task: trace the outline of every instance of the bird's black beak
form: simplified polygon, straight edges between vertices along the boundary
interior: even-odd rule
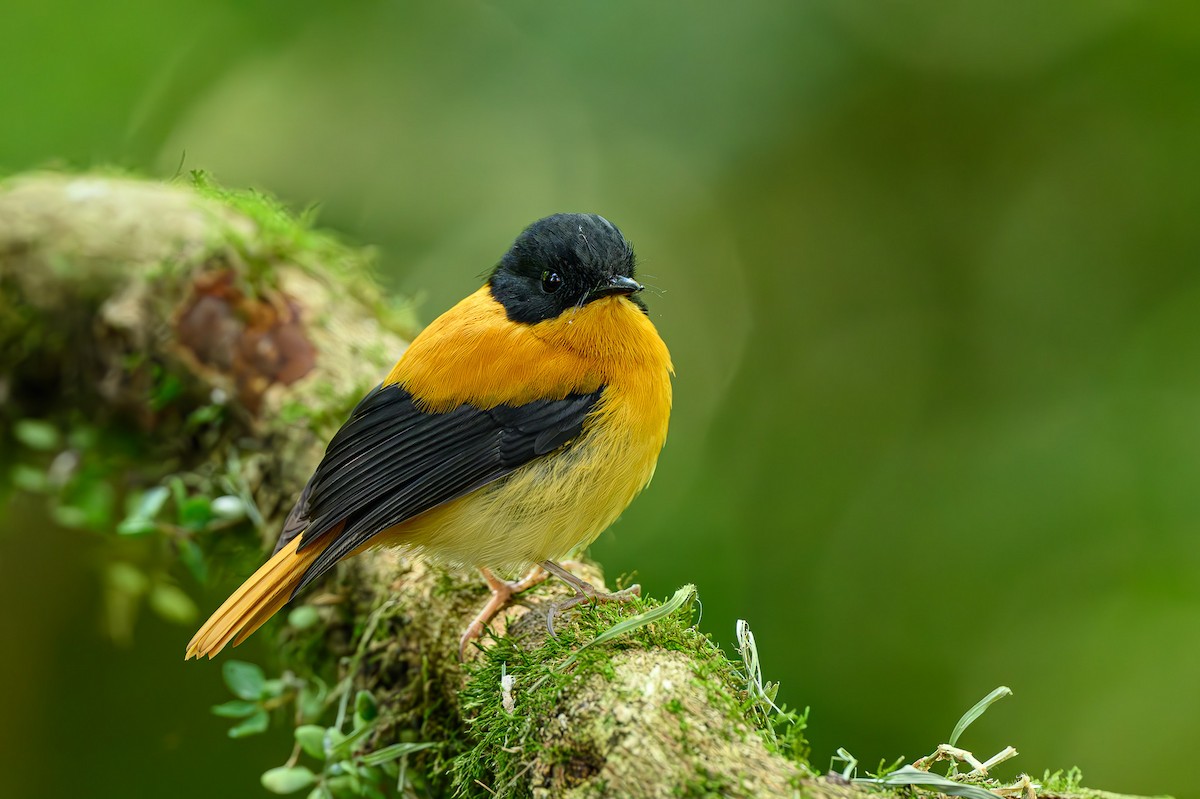
[[[593,299],[607,296],[620,295],[630,295],[642,291],[644,286],[631,278],[621,275],[617,275],[612,277],[606,282],[591,290],[589,297]]]

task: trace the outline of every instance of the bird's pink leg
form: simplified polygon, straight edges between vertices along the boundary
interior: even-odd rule
[[[459,649],[460,659],[464,659],[467,646],[482,635],[486,625],[502,610],[510,604],[514,595],[521,593],[548,579],[549,573],[540,566],[536,565],[523,577],[517,581],[506,581],[495,577],[489,569],[480,568],[480,572],[492,591],[492,596],[484,607],[476,616],[461,636]]]

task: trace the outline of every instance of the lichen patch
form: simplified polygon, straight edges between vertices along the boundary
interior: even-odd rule
[[[248,295],[238,284],[237,275],[232,269],[225,268],[203,273],[194,280],[192,294],[181,306],[176,319],[176,340],[202,366],[226,376],[232,380],[240,402],[253,413],[258,413],[264,392],[273,384],[290,385],[306,375],[315,367],[317,354],[304,329],[299,299],[265,288],[257,297]]]
[[[692,662],[685,654],[633,650],[616,653],[612,659],[612,679],[596,674],[564,699],[575,711],[567,725],[549,725],[535,771],[542,776],[534,797],[606,796],[604,785],[620,785],[630,799],[705,795],[716,789],[724,796],[766,797],[793,796],[793,787],[780,779],[778,764],[746,726],[738,725],[702,691],[696,691]],[[573,762],[567,753],[592,752],[592,762],[601,764],[584,780],[570,779],[563,762]],[[695,774],[687,784],[664,784],[662,773],[678,772],[678,763],[693,763]]]

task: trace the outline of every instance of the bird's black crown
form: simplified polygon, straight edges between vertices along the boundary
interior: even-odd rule
[[[631,294],[642,288],[633,281],[635,262],[633,250],[618,228],[601,216],[593,214],[556,214],[533,223],[522,232],[491,274],[489,284],[493,297],[504,307],[509,320],[520,323],[533,324],[557,317],[565,310],[614,293]],[[631,297],[643,310],[644,306],[638,299]]]

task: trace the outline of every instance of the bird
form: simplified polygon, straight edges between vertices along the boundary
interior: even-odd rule
[[[638,588],[606,595],[561,566],[597,538],[651,481],[668,432],[674,371],[670,355],[641,298],[633,248],[616,226],[597,214],[561,213],[538,220],[523,230],[476,290],[433,321],[414,338],[386,377],[360,401],[334,436],[284,522],[273,555],[217,609],[186,646],[185,658],[213,657],[230,643],[240,644],[301,591],[346,558],[377,546],[399,547],[451,568],[479,568],[493,595],[461,637],[460,655],[515,593],[553,574],[574,588],[574,596],[551,607],[545,619],[552,635],[554,613],[585,602],[627,600]],[[510,581],[494,574],[517,575],[529,569],[524,580]]]

